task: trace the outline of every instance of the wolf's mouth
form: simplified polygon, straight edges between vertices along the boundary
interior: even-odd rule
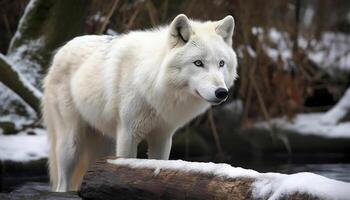
[[[224,102],[226,99],[219,101],[207,101],[213,105],[218,105]]]
[[[218,105],[224,102],[225,101],[226,101],[227,98],[223,99],[223,100],[211,101],[203,97],[198,91],[199,90],[195,90],[195,92],[197,95],[199,97],[203,99],[212,105]]]

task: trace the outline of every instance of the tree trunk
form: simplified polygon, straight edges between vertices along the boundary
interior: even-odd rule
[[[38,114],[40,113],[40,102],[41,94],[39,91],[26,81],[24,81],[23,77],[14,69],[13,68],[7,60],[1,53],[0,55],[0,70],[1,72],[0,81],[14,92],[20,97]]]
[[[208,199],[206,200],[215,199],[252,199],[251,188],[252,190],[252,184],[255,180],[252,178],[240,177],[242,178],[227,178],[215,176],[208,174],[172,170],[168,169],[162,169],[156,173],[154,169],[144,168],[134,168],[127,166],[123,166],[107,163],[105,159],[97,162],[87,173],[84,178],[79,195],[84,199],[104,200],[143,199]],[[294,193],[287,196],[283,196],[283,199],[306,199],[310,200],[319,198],[310,196],[305,194]]]
[[[85,21],[86,1],[82,0],[31,0],[27,6],[18,26],[17,30],[13,38],[12,38],[8,52],[8,56],[19,72],[21,72],[28,81],[36,87],[40,88],[42,76],[46,71],[49,66],[54,51],[72,38],[83,33],[83,30]]]
[[[7,88],[0,84],[0,90],[5,90],[9,89],[14,91],[19,96],[38,113],[40,112],[40,101],[41,93],[40,93],[43,76],[46,72],[50,64],[54,51],[72,38],[83,33],[85,19],[85,15],[87,2],[83,0],[31,0],[27,6],[23,15],[18,25],[17,31],[11,41],[7,56],[8,62],[3,55],[0,58],[0,82],[7,86]],[[11,105],[16,106],[15,100],[11,99],[7,99]]]

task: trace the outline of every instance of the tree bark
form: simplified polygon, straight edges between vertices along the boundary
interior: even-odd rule
[[[10,44],[7,56],[14,64],[19,72],[21,72],[29,81],[32,84],[38,88],[40,88],[42,76],[46,71],[49,66],[54,51],[72,38],[83,33],[83,30],[85,21],[86,1],[82,0],[31,0],[27,6],[18,26],[17,30]]]
[[[0,54],[0,72],[1,70],[0,82],[1,82],[10,89],[14,92],[20,97],[38,114],[40,113],[40,103],[41,93],[35,88],[31,85],[24,81],[22,76],[16,71],[2,54]]]
[[[120,166],[107,163],[105,159],[96,163],[85,175],[79,194],[83,199],[105,200],[142,199],[206,199],[208,200],[213,199],[252,199],[251,189],[254,179],[250,178],[228,178],[218,177],[211,175],[191,172],[177,171],[166,169],[161,169],[156,175],[154,169],[137,168],[133,168],[126,166]],[[284,199],[320,199],[304,194],[291,194],[282,198]]]

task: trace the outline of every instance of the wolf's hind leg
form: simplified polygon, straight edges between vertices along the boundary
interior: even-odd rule
[[[65,137],[58,138],[56,149],[58,180],[56,191],[59,192],[64,192],[68,191],[73,190],[71,180],[75,168],[78,164],[79,159],[79,155],[81,152],[81,146],[80,141],[79,134],[77,134],[77,128],[71,129],[69,133],[65,133]]]
[[[75,169],[72,178],[72,184],[71,186],[75,192],[76,191],[79,190],[83,177],[86,172],[91,164],[95,163],[96,160],[108,156],[114,155],[115,147],[115,140],[106,136],[101,133],[95,130],[91,129],[86,132],[84,140],[82,143],[83,146],[81,150],[83,156],[80,156],[78,164]]]

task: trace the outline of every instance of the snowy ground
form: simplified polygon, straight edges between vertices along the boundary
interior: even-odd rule
[[[166,161],[138,159],[117,159],[107,161],[113,164],[124,166],[129,166],[135,168],[147,168],[154,169],[155,176],[163,169],[191,172],[195,172],[228,178],[247,177],[255,179],[252,190],[253,198],[274,200],[282,196],[297,192],[301,193],[305,193],[327,199],[334,199],[341,200],[350,199],[350,183],[338,181],[314,174],[305,172],[288,175],[276,173],[261,173],[251,170],[233,167],[227,164],[221,164],[197,162],[190,162],[179,160]]]
[[[46,133],[43,129],[36,129],[32,131],[38,135],[29,135],[24,132],[22,132],[16,135],[0,135],[0,160],[7,160],[20,162],[24,162],[33,160],[37,160],[43,158],[47,158],[48,154],[48,143]]]
[[[286,118],[278,118],[271,120],[271,125],[279,129],[287,130],[298,134],[307,135],[312,135],[319,136],[327,138],[350,138],[350,122],[345,122],[336,124],[324,122],[325,113],[311,113],[307,114],[300,114],[296,115],[294,119],[290,121]],[[256,124],[256,127],[261,128],[269,128],[269,124],[266,122],[261,122]]]

